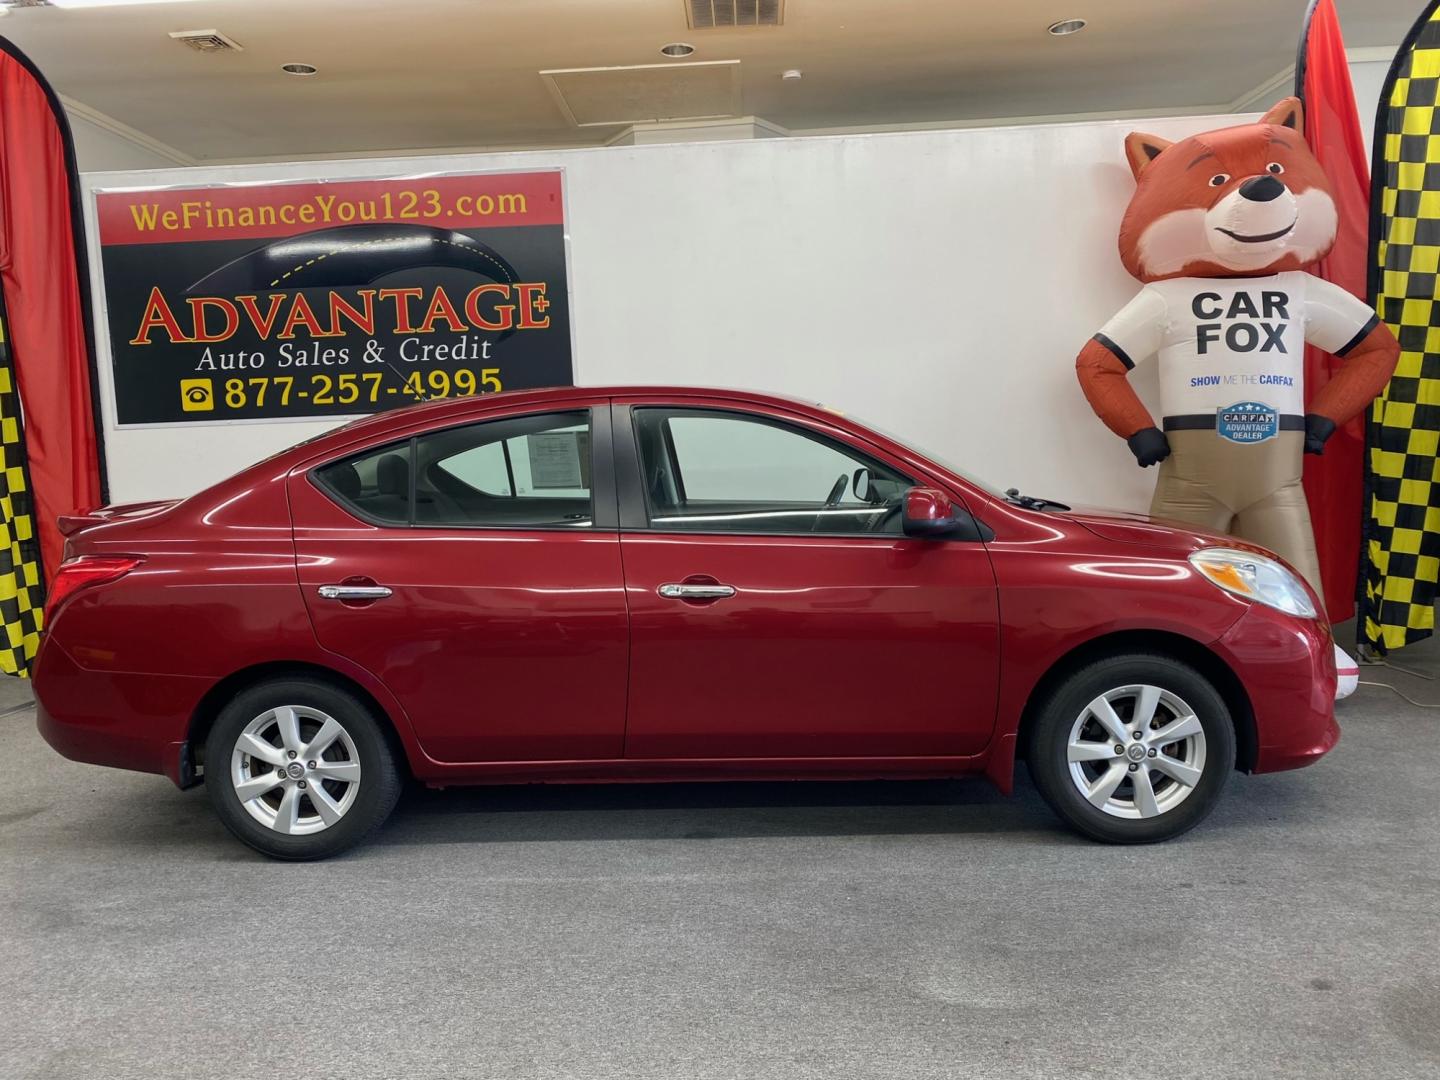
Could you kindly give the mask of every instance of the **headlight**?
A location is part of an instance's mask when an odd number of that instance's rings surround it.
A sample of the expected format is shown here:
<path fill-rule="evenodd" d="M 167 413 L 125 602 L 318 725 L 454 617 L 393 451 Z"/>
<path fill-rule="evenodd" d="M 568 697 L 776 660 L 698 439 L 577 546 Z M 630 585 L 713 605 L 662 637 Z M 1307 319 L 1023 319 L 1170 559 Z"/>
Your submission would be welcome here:
<path fill-rule="evenodd" d="M 1188 558 L 1193 567 L 1219 587 L 1240 597 L 1261 603 L 1294 616 L 1316 618 L 1316 611 L 1304 583 L 1292 572 L 1274 560 L 1258 554 L 1234 549 L 1216 547 L 1199 550 Z"/>

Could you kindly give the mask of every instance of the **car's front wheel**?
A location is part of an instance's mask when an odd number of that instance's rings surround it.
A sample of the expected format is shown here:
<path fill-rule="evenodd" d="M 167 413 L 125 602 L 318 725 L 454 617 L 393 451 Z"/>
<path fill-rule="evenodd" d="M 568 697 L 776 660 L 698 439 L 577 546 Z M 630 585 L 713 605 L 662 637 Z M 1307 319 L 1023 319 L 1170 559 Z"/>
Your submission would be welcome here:
<path fill-rule="evenodd" d="M 395 757 L 380 723 L 368 707 L 353 695 L 319 680 L 288 678 L 254 686 L 238 694 L 219 714 L 206 742 L 205 777 L 211 801 L 220 819 L 240 840 L 267 855 L 292 861 L 332 856 L 362 841 L 390 815 L 402 787 Z"/>
<path fill-rule="evenodd" d="M 1228 707 L 1213 685 L 1193 667 L 1167 656 L 1132 654 L 1097 661 L 1071 674 L 1042 703 L 1030 729 L 1026 751 L 1029 768 L 1039 791 L 1056 813 L 1077 831 L 1096 840 L 1113 843 L 1143 843 L 1169 839 L 1194 827 L 1213 809 L 1235 764 L 1235 733 Z"/>

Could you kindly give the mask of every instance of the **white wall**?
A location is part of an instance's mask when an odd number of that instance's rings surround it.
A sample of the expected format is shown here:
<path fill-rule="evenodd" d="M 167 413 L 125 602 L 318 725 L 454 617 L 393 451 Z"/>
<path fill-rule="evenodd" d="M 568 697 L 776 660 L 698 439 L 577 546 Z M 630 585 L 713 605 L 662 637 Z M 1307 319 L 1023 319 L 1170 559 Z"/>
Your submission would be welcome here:
<path fill-rule="evenodd" d="M 1129 121 L 954 131 L 557 151 L 386 162 L 354 161 L 302 166 L 247 166 L 86 177 L 90 187 L 441 171 L 566 167 L 578 381 L 588 384 L 661 383 L 745 386 L 815 398 L 889 428 L 1000 484 L 1083 502 L 1142 508 L 1154 480 L 1090 412 L 1073 377 L 1073 359 L 1085 340 L 1136 291 L 1115 254 L 1115 229 L 1134 184 L 1120 154 Z M 111 493 L 116 501 L 186 494 L 329 425 L 309 422 L 198 425 L 186 428 L 114 429 L 107 340 L 99 334 Z M 1146 121 L 1147 128 L 1172 137 L 1236 121 L 1234 116 Z M 1153 371 L 1133 376 L 1145 395 L 1153 394 Z M 99 254 L 91 217 L 91 251 Z"/>
<path fill-rule="evenodd" d="M 100 124 L 74 109 L 68 109 L 67 113 L 74 141 L 78 166 L 81 172 L 173 168 L 177 161 L 176 156 L 167 156 L 148 147 L 134 137 L 120 133 Z"/>

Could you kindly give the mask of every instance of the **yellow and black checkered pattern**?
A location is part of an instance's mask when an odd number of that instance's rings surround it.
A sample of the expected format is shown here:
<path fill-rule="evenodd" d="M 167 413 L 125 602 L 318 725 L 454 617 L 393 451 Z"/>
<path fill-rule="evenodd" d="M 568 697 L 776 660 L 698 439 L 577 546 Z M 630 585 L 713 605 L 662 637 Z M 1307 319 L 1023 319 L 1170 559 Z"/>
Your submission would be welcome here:
<path fill-rule="evenodd" d="M 1440 8 L 1432 2 L 1395 64 L 1375 149 L 1375 219 L 1372 223 L 1372 302 L 1398 338 L 1402 351 L 1393 380 L 1373 407 L 1368 437 L 1367 509 L 1362 560 L 1362 638 L 1381 653 L 1429 636 L 1434 628 L 1437 577 L 1440 573 L 1440 316 L 1440 109 L 1436 103 L 1440 79 Z"/>
<path fill-rule="evenodd" d="M 0 641 L 0 673 L 27 677 L 39 642 L 44 600 L 39 548 L 34 524 L 21 413 L 4 323 L 0 317 L 0 618 L 3 622 L 3 637 Z"/>

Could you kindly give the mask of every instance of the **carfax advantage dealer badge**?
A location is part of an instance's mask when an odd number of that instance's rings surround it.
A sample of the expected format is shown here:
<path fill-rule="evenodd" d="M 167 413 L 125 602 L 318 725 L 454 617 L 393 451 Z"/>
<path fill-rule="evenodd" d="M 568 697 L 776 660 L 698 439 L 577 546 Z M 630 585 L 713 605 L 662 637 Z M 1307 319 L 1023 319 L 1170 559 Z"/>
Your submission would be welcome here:
<path fill-rule="evenodd" d="M 573 383 L 561 170 L 417 178 L 98 192 L 97 204 L 117 421 L 120 425 L 364 414 L 429 399 Z"/>
<path fill-rule="evenodd" d="M 1279 418 L 1276 410 L 1260 402 L 1240 402 L 1217 410 L 1216 431 L 1220 437 L 1233 442 L 1251 444 L 1265 441 L 1276 436 L 1279 430 Z"/>

